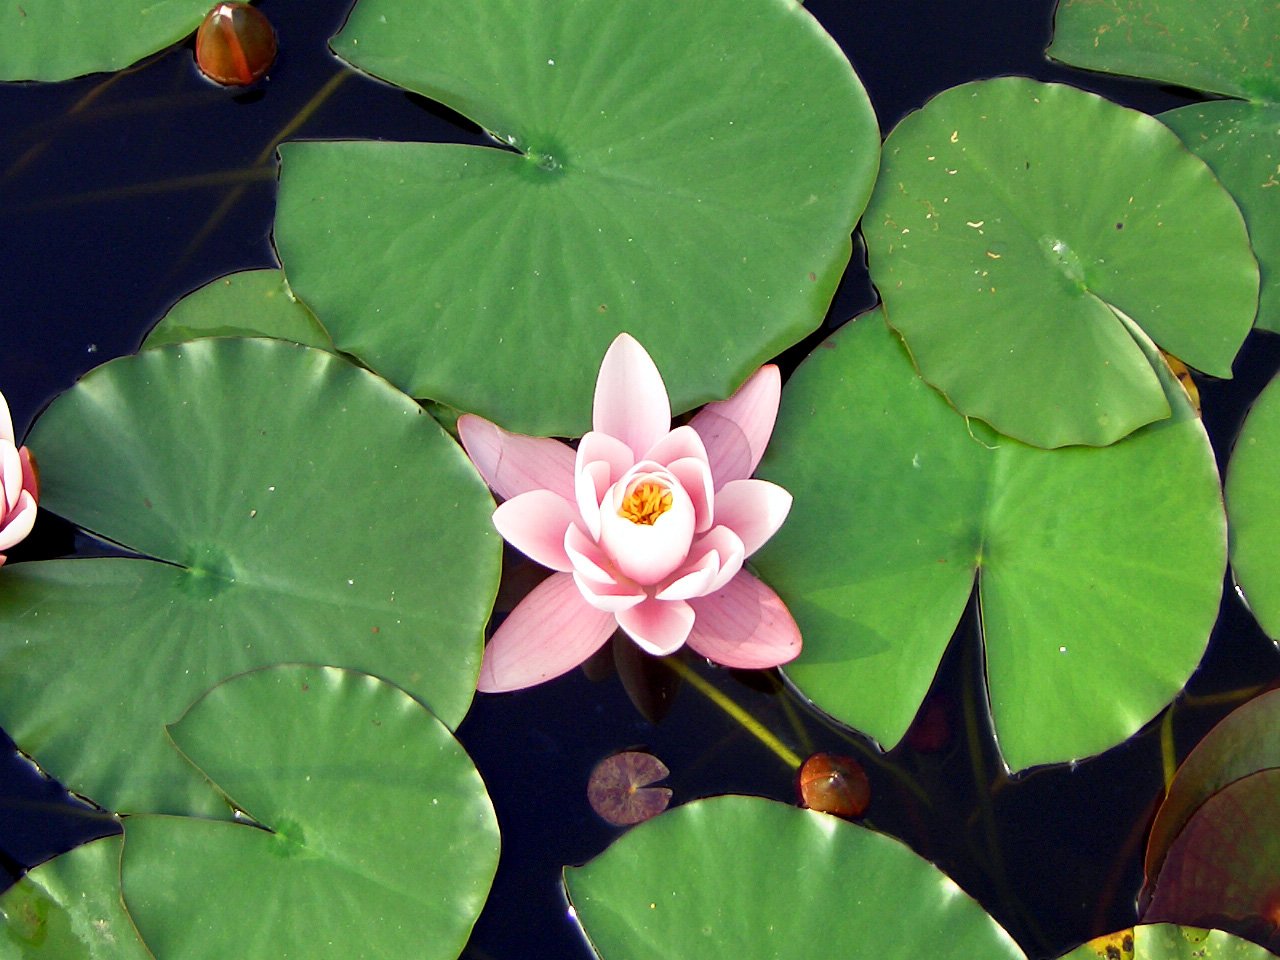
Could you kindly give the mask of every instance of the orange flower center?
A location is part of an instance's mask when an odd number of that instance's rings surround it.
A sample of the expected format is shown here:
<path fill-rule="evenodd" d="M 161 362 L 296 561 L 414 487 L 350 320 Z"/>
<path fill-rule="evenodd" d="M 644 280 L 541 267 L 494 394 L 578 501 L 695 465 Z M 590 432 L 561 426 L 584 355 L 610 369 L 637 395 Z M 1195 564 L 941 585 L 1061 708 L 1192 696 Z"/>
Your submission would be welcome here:
<path fill-rule="evenodd" d="M 618 515 L 636 524 L 653 525 L 657 519 L 671 508 L 673 500 L 671 490 L 660 481 L 650 478 L 640 478 L 633 482 L 628 489 L 618 510 Z"/>

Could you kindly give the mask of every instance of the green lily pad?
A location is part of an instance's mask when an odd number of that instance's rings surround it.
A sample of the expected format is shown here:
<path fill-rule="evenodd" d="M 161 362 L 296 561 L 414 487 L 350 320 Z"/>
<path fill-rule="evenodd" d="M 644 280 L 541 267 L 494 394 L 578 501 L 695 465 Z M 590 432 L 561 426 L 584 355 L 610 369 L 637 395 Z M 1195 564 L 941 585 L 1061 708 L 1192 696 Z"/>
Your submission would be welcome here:
<path fill-rule="evenodd" d="M 280 270 L 263 269 L 237 272 L 214 280 L 179 300 L 152 329 L 141 345 L 143 349 L 208 337 L 267 337 L 291 341 L 332 351 L 332 340 L 309 309 L 291 294 Z"/>
<path fill-rule="evenodd" d="M 1203 803 L 1220 790 L 1241 778 L 1262 770 L 1280 767 L 1280 691 L 1270 691 L 1239 707 L 1218 724 L 1193 750 L 1179 768 L 1159 809 L 1149 835 L 1145 864 L 1147 888 L 1151 888 L 1156 881 L 1170 846 Z"/>
<path fill-rule="evenodd" d="M 1047 52 L 1051 57 L 1077 67 L 1146 78 L 1243 99 L 1280 102 L 1280 75 L 1276 71 L 1275 53 L 1280 47 L 1280 10 L 1272 0 L 1218 0 L 1210 5 L 1198 0 L 1061 0 L 1056 14 L 1053 40 Z"/>
<path fill-rule="evenodd" d="M 824 955 L 874 956 L 882 960 L 917 958 L 1025 958 L 1008 934 L 949 878 L 898 841 L 831 816 L 752 797 L 725 796 L 682 805 L 630 830 L 590 864 L 565 870 L 565 882 L 572 904 L 591 942 L 604 960 L 657 956 L 672 960 L 765 960 L 811 954 L 817 944 Z"/>
<path fill-rule="evenodd" d="M 122 838 L 117 835 L 87 843 L 36 867 L 0 897 L 0 957 L 4 960 L 154 960 L 136 932 L 120 898 L 120 855 Z"/>
<path fill-rule="evenodd" d="M 1085 944 L 1063 956 L 1060 960 L 1270 960 L 1275 956 L 1260 946 L 1222 931 L 1170 924 L 1146 924 L 1119 933 L 1113 937 L 1123 945 L 1127 934 L 1129 950 L 1124 950 L 1122 945 L 1113 945 L 1117 952 L 1109 953 L 1102 942 L 1105 938 Z"/>
<path fill-rule="evenodd" d="M 1280 103 L 1258 104 L 1233 101 L 1214 101 L 1185 107 L 1161 114 L 1158 118 L 1176 132 L 1190 150 L 1207 163 L 1241 207 L 1261 269 L 1260 303 L 1255 326 L 1280 334 Z"/>
<path fill-rule="evenodd" d="M 459 724 L 470 703 L 479 669 L 482 632 L 496 591 L 501 543 L 490 522 L 492 499 L 462 451 L 418 405 L 377 377 L 329 353 L 277 340 L 209 339 L 147 351 L 100 366 L 45 410 L 27 440 L 42 465 L 42 506 L 151 559 L 77 559 L 11 565 L 0 580 L 0 726 L 65 785 L 113 810 L 179 812 L 218 810 L 218 800 L 166 744 L 162 728 L 214 682 L 257 667 L 285 661 L 319 662 L 363 670 L 397 683 L 430 706 L 448 726 Z"/>
<path fill-rule="evenodd" d="M 1226 928 L 1238 933 L 1273 935 L 1278 896 L 1276 879 L 1280 872 L 1280 837 L 1274 829 L 1275 812 L 1280 801 L 1280 768 L 1271 768 L 1239 778 L 1212 795 L 1202 803 L 1168 848 L 1144 918 L 1153 921 L 1180 922 Z"/>
<path fill-rule="evenodd" d="M 116 0 L 107 7 L 93 0 L 27 0 L 0 5 L 0 81 L 24 80 L 59 81 L 90 73 L 118 70 L 179 41 L 194 32 L 212 5 L 210 0 Z"/>
<path fill-rule="evenodd" d="M 1016 77 L 969 83 L 943 93 L 903 120 L 886 140 L 882 172 L 863 223 L 872 278 L 881 294 L 887 318 L 905 339 L 923 377 L 944 392 L 957 408 L 1022 441 L 1045 447 L 1108 444 L 1170 413 L 1157 373 L 1135 336 L 1117 315 L 1121 311 L 1164 350 L 1214 377 L 1230 377 L 1233 357 L 1252 325 L 1258 302 L 1258 269 L 1240 211 L 1206 165 L 1157 120 L 1074 88 Z M 1077 145 L 1085 141 L 1097 147 L 1082 154 Z"/>
<path fill-rule="evenodd" d="M 1167 367 L 1160 373 L 1174 414 L 1109 447 L 1034 448 L 992 432 L 960 415 L 916 375 L 907 352 L 876 311 L 837 332 L 801 365 L 784 390 L 778 425 L 759 474 L 788 488 L 796 500 L 786 523 L 754 559 L 761 575 L 778 591 L 802 628 L 804 651 L 784 670 L 821 708 L 892 747 L 915 715 L 977 580 L 991 711 L 1003 756 L 1014 770 L 1092 755 L 1132 735 L 1178 692 L 1202 656 L 1218 611 L 1226 549 L 1225 523 L 1214 457 L 1203 428 Z M 1150 364 L 1159 363 L 1153 346 L 1145 343 Z"/>
<path fill-rule="evenodd" d="M 369 675 L 334 668 L 291 665 L 259 670 L 216 686 L 169 729 L 175 745 L 244 812 L 262 825 L 148 815 L 128 818 L 122 876 L 125 901 L 144 939 L 158 957 L 217 960 L 292 957 L 326 958 L 393 957 L 451 960 L 461 953 L 496 871 L 499 844 L 496 817 L 478 772 L 446 727 L 404 692 Z"/>
<path fill-rule="evenodd" d="M 485 0 L 461 6 L 448 0 L 360 0 L 333 46 L 360 69 L 445 103 L 490 131 L 505 148 L 413 143 L 284 143 L 275 240 L 291 286 L 316 312 L 339 346 L 416 397 L 429 397 L 528 434 L 578 435 L 588 428 L 595 374 L 608 343 L 624 329 L 639 337 L 662 370 L 676 411 L 730 394 L 757 366 L 819 325 L 851 252 L 850 233 L 870 194 L 879 156 L 879 134 L 868 97 L 841 50 L 794 0 L 658 0 L 634 5 L 605 0 Z"/>
<path fill-rule="evenodd" d="M 1280 382 L 1279 378 L 1271 381 L 1255 402 L 1235 443 L 1228 469 L 1225 490 L 1231 533 L 1231 563 L 1234 577 L 1259 623 L 1270 637 L 1280 640 L 1280 511 L 1277 506 L 1280 489 Z"/>

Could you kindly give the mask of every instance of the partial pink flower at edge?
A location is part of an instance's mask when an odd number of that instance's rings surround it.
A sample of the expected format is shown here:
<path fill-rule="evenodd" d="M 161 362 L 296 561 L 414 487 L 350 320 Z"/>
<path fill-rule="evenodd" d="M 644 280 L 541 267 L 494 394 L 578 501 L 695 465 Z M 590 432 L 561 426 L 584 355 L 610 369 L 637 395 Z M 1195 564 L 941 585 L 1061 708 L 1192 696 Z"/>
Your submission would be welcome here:
<path fill-rule="evenodd" d="M 595 391 L 592 430 L 581 439 L 577 451 L 556 440 L 511 434 L 469 413 L 458 420 L 459 435 L 476 468 L 504 502 L 495 510 L 494 525 L 509 543 L 554 572 L 514 609 L 487 645 L 477 688 L 488 693 L 521 689 L 565 673 L 591 656 L 619 626 L 644 650 L 655 655 L 671 654 L 687 643 L 696 652 L 728 667 L 767 668 L 792 660 L 802 647 L 798 627 L 777 594 L 742 567 L 743 561 L 772 536 L 790 511 L 791 495 L 773 483 L 751 478 L 771 435 L 780 399 L 780 375 L 773 365 L 762 367 L 729 399 L 708 405 L 686 426 L 671 429 L 669 399 L 659 371 L 643 347 L 628 334 L 620 334 L 605 353 Z"/>
<path fill-rule="evenodd" d="M 31 532 L 36 517 L 38 496 L 38 478 L 33 458 L 26 447 L 17 447 L 9 409 L 4 397 L 0 394 L 0 551 L 7 550 L 17 544 Z M 0 566 L 8 558 L 0 552 Z"/>

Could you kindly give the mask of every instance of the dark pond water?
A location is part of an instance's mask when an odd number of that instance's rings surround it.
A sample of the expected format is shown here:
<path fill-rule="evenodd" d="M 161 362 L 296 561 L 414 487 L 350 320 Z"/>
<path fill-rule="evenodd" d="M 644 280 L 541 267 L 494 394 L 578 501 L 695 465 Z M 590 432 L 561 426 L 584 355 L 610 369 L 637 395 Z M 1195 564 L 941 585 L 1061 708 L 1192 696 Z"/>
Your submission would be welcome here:
<path fill-rule="evenodd" d="M 328 81 L 347 72 L 325 47 L 346 15 L 348 0 L 261 1 L 280 34 L 281 55 L 268 80 L 249 94 L 235 95 L 206 84 L 194 71 L 189 43 L 129 73 L 49 85 L 0 85 L 0 381 L 20 434 L 47 400 L 105 359 L 131 351 L 172 301 L 209 279 L 240 269 L 275 265 L 270 235 L 275 189 L 272 142 Z M 1161 789 L 1160 744 L 1156 729 L 1074 769 L 1044 768 L 1013 782 L 1004 776 L 981 708 L 978 727 L 965 727 L 966 705 L 981 704 L 980 655 L 971 614 L 961 626 L 908 745 L 881 759 L 853 735 L 834 730 L 774 681 L 695 666 L 801 753 L 823 748 L 868 756 L 872 793 L 869 821 L 933 860 L 983 903 L 1032 956 L 1054 956 L 1085 938 L 1132 923 L 1146 829 Z M 519 695 L 481 696 L 458 734 L 488 783 L 504 836 L 497 882 L 465 955 L 470 958 L 585 958 L 591 956 L 565 911 L 559 868 L 594 857 L 620 832 L 595 816 L 586 800 L 587 776 L 599 758 L 628 746 L 649 749 L 669 765 L 675 803 L 726 791 L 793 799 L 792 773 L 687 683 L 678 690 L 664 719 L 651 724 L 630 704 L 615 676 L 593 682 L 579 672 Z M 1069 82 L 1152 113 L 1191 102 L 1183 92 L 1071 71 L 1045 61 L 1054 0 L 811 0 L 808 7 L 846 51 L 867 88 L 885 131 L 936 92 L 971 79 L 1010 73 Z M 114 827 L 39 777 L 6 741 L 0 744 L 0 889 L 35 863 Z M 1180 756 L 1251 688 L 1275 682 L 1280 666 L 1274 649 L 1230 590 L 1207 657 L 1175 712 L 1173 728 Z M 488 142 L 472 125 L 420 99 L 351 73 L 295 129 L 293 136 Z M 1280 364 L 1280 338 L 1253 335 L 1243 350 L 1234 382 L 1200 382 L 1209 429 L 1222 463 L 1248 404 Z M 87 549 L 58 519 L 46 515 L 11 563 Z M 832 327 L 875 301 L 857 255 L 827 320 Z M 830 882 L 850 887 L 877 882 L 853 868 Z M 823 333 L 783 358 L 793 366 Z M 910 779 L 931 799 L 921 804 L 903 782 Z"/>

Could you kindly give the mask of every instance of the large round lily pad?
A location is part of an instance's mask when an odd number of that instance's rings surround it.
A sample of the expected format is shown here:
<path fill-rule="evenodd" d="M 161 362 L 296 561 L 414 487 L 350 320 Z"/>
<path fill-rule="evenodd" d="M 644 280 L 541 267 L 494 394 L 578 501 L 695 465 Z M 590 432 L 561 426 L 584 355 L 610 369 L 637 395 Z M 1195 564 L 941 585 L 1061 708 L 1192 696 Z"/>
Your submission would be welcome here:
<path fill-rule="evenodd" d="M 1088 756 L 1129 737 L 1175 695 L 1198 663 L 1217 615 L 1226 551 L 1225 521 L 1213 454 L 1202 426 L 1167 367 L 1161 375 L 1174 415 L 1106 448 L 1036 449 L 992 432 L 963 417 L 917 376 L 902 344 L 875 311 L 839 331 L 802 364 L 785 388 L 777 429 L 759 473 L 787 488 L 796 498 L 788 521 L 754 559 L 760 572 L 784 599 L 802 629 L 805 649 L 784 670 L 821 708 L 891 747 L 901 738 L 921 702 L 977 579 L 991 712 L 1003 755 L 1013 769 Z M 1149 342 L 1149 363 L 1160 362 Z"/>
<path fill-rule="evenodd" d="M 333 47 L 363 70 L 445 103 L 490 130 L 502 147 L 360 142 L 284 144 L 275 240 L 291 286 L 314 310 L 339 345 L 410 393 L 476 412 L 522 433 L 576 435 L 588 428 L 594 378 L 607 344 L 624 329 L 641 338 L 662 370 L 677 411 L 728 394 L 759 365 L 818 326 L 851 252 L 850 233 L 864 207 L 878 166 L 879 133 L 867 96 L 844 55 L 804 8 L 791 0 L 648 0 L 642 3 L 611 0 L 479 0 L 462 5 L 446 0 L 360 0 Z"/>
<path fill-rule="evenodd" d="M 36 0 L 0 4 L 0 81 L 15 80 L 59 81 L 90 73 L 121 69 L 184 38 L 195 31 L 212 4 L 209 0 L 115 0 L 108 6 L 94 0 Z"/>
<path fill-rule="evenodd" d="M 1225 488 L 1231 533 L 1231 560 L 1233 573 L 1254 615 L 1270 637 L 1280 640 L 1280 472 L 1280 379 L 1273 379 L 1254 403 L 1232 451 Z"/>
<path fill-rule="evenodd" d="M 5 960 L 154 960 L 152 955 L 142 943 L 120 898 L 120 868 L 121 836 L 112 836 L 84 844 L 33 869 L 0 897 L 0 959 Z"/>
<path fill-rule="evenodd" d="M 78 559 L 11 565 L 0 580 L 0 725 L 67 786 L 114 810 L 184 812 L 217 801 L 166 744 L 162 727 L 211 684 L 254 667 L 290 660 L 356 668 L 394 681 L 428 704 L 451 727 L 460 722 L 474 693 L 483 630 L 497 585 L 500 542 L 489 521 L 493 501 L 463 453 L 419 406 L 384 381 L 329 353 L 276 340 L 209 339 L 151 350 L 101 366 L 47 408 L 27 440 L 42 465 L 43 507 L 152 559 Z"/>
<path fill-rule="evenodd" d="M 1004 930 L 948 877 L 896 840 L 825 814 L 749 797 L 727 796 L 686 804 L 630 830 L 590 864 L 565 870 L 565 883 L 577 915 L 594 947 L 605 960 L 658 956 L 670 960 L 770 960 L 814 954 L 829 956 L 874 956 L 880 960 L 1021 958 L 1025 956 Z"/>
<path fill-rule="evenodd" d="M 1224 378 L 1255 317 L 1259 274 L 1240 211 L 1209 169 L 1157 120 L 1068 86 L 1005 78 L 967 84 L 945 92 L 902 121 L 886 140 L 883 168 L 864 221 L 870 269 L 890 323 L 904 336 L 923 377 L 943 391 L 958 408 L 1027 443 L 1048 447 L 1110 443 L 1170 413 L 1157 374 L 1120 312 L 1160 346 L 1192 367 Z"/>
<path fill-rule="evenodd" d="M 170 731 L 175 745 L 241 810 L 268 829 L 241 823 L 148 815 L 128 818 L 122 872 L 125 903 L 155 956 L 193 960 L 387 957 L 451 960 L 459 955 L 484 902 L 498 862 L 498 833 L 495 815 L 480 777 L 464 751 L 439 721 L 401 690 L 369 676 L 328 667 L 279 666 L 241 676 L 212 689 Z"/>

